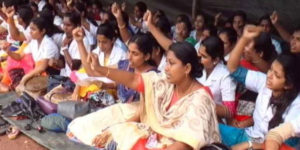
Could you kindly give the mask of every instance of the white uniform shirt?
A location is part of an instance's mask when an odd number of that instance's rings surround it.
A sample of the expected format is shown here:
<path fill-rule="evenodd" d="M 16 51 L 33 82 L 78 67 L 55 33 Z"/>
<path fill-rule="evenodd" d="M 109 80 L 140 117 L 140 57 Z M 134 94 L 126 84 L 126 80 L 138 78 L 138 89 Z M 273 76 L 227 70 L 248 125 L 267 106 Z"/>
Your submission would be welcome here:
<path fill-rule="evenodd" d="M 25 54 L 27 54 L 31 53 L 34 61 L 37 62 L 44 59 L 48 59 L 55 58 L 57 59 L 59 56 L 59 51 L 57 46 L 51 38 L 46 35 L 45 35 L 40 45 L 38 45 L 38 41 L 33 39 L 30 42 L 27 46 L 24 51 Z"/>
<path fill-rule="evenodd" d="M 117 65 L 120 60 L 123 60 L 128 58 L 126 50 L 122 49 L 118 43 L 119 42 L 115 42 L 113 47 L 108 61 L 106 65 L 107 66 Z M 100 65 L 104 66 L 105 57 L 104 52 L 101 51 L 99 47 L 97 47 L 93 52 L 97 54 L 99 57 L 99 61 Z"/>
<path fill-rule="evenodd" d="M 78 47 L 76 40 L 73 39 L 68 48 L 68 51 L 72 59 L 76 59 L 81 60 L 80 55 Z M 62 76 L 68 76 L 66 77 L 70 76 L 70 75 L 72 71 L 68 64 L 67 63 L 65 58 L 65 68 L 61 69 L 60 74 Z M 84 44 L 84 45 L 88 53 L 90 50 L 90 46 L 87 38 L 85 36 L 83 40 Z M 60 53 L 60 54 L 64 56 L 64 53 L 61 48 Z M 64 40 L 66 36 L 66 35 L 64 33 L 63 38 Z"/>
<path fill-rule="evenodd" d="M 160 64 L 159 64 L 157 69 L 161 72 L 164 72 L 165 71 L 165 67 L 167 62 L 166 61 L 166 57 L 164 54 L 160 62 Z"/>
<path fill-rule="evenodd" d="M 235 101 L 235 96 L 236 84 L 230 76 L 230 73 L 225 65 L 221 62 L 217 64 L 209 76 L 208 78 L 206 72 L 204 68 L 202 77 L 198 78 L 197 77 L 198 83 L 199 82 L 204 85 L 209 87 L 212 93 L 214 100 L 216 103 L 217 104 L 224 104 L 221 102 L 231 102 Z"/>
<path fill-rule="evenodd" d="M 266 86 L 266 74 L 260 73 L 262 72 L 251 71 L 249 70 L 247 74 L 245 84 L 247 89 L 258 93 L 258 96 L 257 96 L 255 108 L 253 116 L 254 121 L 254 125 L 251 127 L 246 128 L 246 132 L 250 137 L 255 139 L 259 142 L 263 142 L 265 138 L 265 136 L 268 132 L 268 128 L 269 122 L 273 117 L 274 115 L 272 109 L 269 105 L 271 96 L 272 96 L 272 91 L 268 88 Z M 284 122 L 292 121 L 297 116 L 300 114 L 300 95 L 298 95 L 291 105 L 287 108 L 286 112 L 283 114 Z"/>

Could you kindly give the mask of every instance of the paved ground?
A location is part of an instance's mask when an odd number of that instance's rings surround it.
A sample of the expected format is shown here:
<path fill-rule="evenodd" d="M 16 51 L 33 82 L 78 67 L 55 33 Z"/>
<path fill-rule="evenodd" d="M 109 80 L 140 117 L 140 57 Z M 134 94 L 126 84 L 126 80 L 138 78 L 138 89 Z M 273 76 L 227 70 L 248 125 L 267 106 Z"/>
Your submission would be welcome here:
<path fill-rule="evenodd" d="M 6 135 L 0 136 L 0 150 L 48 150 L 42 146 L 38 144 L 34 141 L 25 135 L 24 134 L 20 134 L 17 138 L 13 140 L 9 140 Z"/>

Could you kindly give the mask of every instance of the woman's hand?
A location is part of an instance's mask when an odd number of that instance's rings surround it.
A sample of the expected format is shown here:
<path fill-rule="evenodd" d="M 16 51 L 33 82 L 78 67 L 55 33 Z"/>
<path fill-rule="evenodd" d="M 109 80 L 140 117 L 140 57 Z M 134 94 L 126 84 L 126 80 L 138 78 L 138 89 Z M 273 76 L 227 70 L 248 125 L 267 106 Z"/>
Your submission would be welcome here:
<path fill-rule="evenodd" d="M 3 51 L 8 52 L 11 45 L 12 44 L 6 41 L 0 41 L 0 49 L 5 50 Z"/>
<path fill-rule="evenodd" d="M 117 18 L 122 18 L 122 12 L 120 7 L 116 2 L 114 3 L 113 4 L 111 8 L 111 11 L 113 15 Z"/>
<path fill-rule="evenodd" d="M 68 45 L 72 42 L 73 38 L 64 37 L 66 38 L 63 39 L 62 46 L 63 47 L 68 47 Z"/>
<path fill-rule="evenodd" d="M 277 12 L 275 11 L 274 10 L 270 17 L 271 21 L 273 25 L 278 23 L 279 18 Z"/>
<path fill-rule="evenodd" d="M 14 6 L 10 6 L 12 7 L 9 7 L 5 9 L 5 13 L 8 18 L 13 18 L 13 17 L 15 14 L 15 10 Z"/>
<path fill-rule="evenodd" d="M 152 14 L 150 10 L 147 10 L 143 17 L 143 19 L 150 30 L 150 27 L 154 26 L 152 16 Z"/>
<path fill-rule="evenodd" d="M 263 28 L 258 26 L 252 25 L 247 25 L 246 27 L 245 25 L 244 31 L 242 37 L 243 38 L 250 40 L 253 39 L 259 35 L 263 30 Z"/>
<path fill-rule="evenodd" d="M 75 28 L 72 32 L 73 38 L 78 42 L 82 42 L 84 37 L 84 32 L 82 28 L 79 27 Z"/>
<path fill-rule="evenodd" d="M 99 63 L 99 59 L 97 54 L 91 52 L 91 53 L 88 54 L 88 56 L 87 60 L 90 65 L 91 69 L 94 71 L 96 71 L 98 67 L 99 69 L 101 66 Z"/>

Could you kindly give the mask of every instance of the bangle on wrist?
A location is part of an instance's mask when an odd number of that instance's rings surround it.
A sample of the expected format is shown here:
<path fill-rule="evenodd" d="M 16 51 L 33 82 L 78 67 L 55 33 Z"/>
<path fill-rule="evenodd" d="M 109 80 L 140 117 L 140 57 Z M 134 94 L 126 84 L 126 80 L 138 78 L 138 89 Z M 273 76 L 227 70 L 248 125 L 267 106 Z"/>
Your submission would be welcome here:
<path fill-rule="evenodd" d="M 68 47 L 67 46 L 63 46 L 61 49 L 63 50 L 61 51 L 68 50 Z"/>
<path fill-rule="evenodd" d="M 122 25 L 118 25 L 119 29 L 123 29 L 126 28 L 126 24 L 125 23 Z"/>

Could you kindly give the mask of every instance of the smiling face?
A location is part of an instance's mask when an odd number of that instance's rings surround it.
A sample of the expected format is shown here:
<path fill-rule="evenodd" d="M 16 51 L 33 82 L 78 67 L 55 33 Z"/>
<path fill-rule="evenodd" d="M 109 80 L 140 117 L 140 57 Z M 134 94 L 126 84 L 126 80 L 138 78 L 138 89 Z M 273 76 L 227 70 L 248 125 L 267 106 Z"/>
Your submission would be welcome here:
<path fill-rule="evenodd" d="M 177 84 L 181 82 L 187 78 L 190 72 L 190 67 L 189 69 L 188 65 L 189 64 L 185 65 L 178 59 L 173 51 L 168 51 L 167 54 L 167 63 L 165 68 L 165 72 L 167 77 L 168 82 L 173 84 Z"/>
<path fill-rule="evenodd" d="M 106 52 L 110 52 L 112 49 L 114 44 L 114 40 L 112 40 L 103 35 L 97 35 L 97 37 L 98 45 L 101 51 Z"/>
<path fill-rule="evenodd" d="M 180 22 L 176 24 L 176 37 L 177 39 L 175 40 L 179 41 L 183 41 L 187 38 L 189 33 L 188 34 L 188 29 L 187 25 L 183 22 Z"/>

